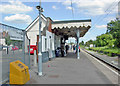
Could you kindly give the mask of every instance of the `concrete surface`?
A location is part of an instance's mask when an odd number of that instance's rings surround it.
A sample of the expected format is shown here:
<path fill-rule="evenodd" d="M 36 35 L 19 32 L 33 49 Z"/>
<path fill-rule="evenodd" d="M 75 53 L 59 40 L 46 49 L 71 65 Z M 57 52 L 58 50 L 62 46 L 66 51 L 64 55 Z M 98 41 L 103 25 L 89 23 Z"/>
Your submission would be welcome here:
<path fill-rule="evenodd" d="M 0 66 L 1 72 L 0 70 L 1 75 L 0 73 L 1 80 L 0 78 L 0 83 L 3 83 L 9 80 L 9 68 L 10 64 L 9 66 L 10 62 L 16 61 L 14 60 L 18 60 L 23 61 L 23 54 L 22 50 L 15 50 L 17 51 L 12 52 L 14 51 L 9 51 L 9 52 L 7 55 L 5 51 L 0 51 L 0 52 L 2 55 L 0 58 Z M 28 65 L 29 63 L 29 58 L 28 54 L 25 54 L 25 64 Z"/>
<path fill-rule="evenodd" d="M 118 81 L 120 77 L 118 74 L 119 74 L 118 71 L 117 71 L 110 67 L 106 64 L 105 64 L 102 62 L 98 60 L 94 57 L 89 54 L 83 51 L 83 53 L 85 53 L 86 57 L 88 57 L 89 60 L 102 72 L 113 84 L 118 84 L 119 81 Z"/>
<path fill-rule="evenodd" d="M 76 59 L 76 55 L 74 53 L 70 52 L 69 53 L 67 56 L 68 57 L 60 57 L 56 58 L 51 61 L 44 63 L 43 64 L 43 76 L 41 76 L 41 77 L 37 75 L 37 67 L 32 66 L 31 69 L 30 74 L 31 78 L 29 82 L 26 84 L 112 84 L 112 83 L 100 69 L 96 67 L 93 63 L 89 58 L 90 56 L 85 53 L 82 50 L 80 53 L 80 60 Z M 103 69 L 106 70 L 108 69 Z"/>

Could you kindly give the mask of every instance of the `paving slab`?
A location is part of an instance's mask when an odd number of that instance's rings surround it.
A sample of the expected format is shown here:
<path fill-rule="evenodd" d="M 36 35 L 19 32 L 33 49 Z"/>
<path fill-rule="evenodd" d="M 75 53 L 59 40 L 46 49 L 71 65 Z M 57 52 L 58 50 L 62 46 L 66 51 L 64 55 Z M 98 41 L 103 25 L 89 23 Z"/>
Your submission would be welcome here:
<path fill-rule="evenodd" d="M 37 67 L 32 66 L 31 69 L 30 74 L 31 78 L 29 82 L 26 84 L 112 84 L 112 83 L 98 68 L 86 57 L 85 52 L 84 54 L 81 50 L 80 55 L 80 59 L 78 59 L 76 58 L 76 54 L 75 54 L 71 52 L 70 51 L 66 57 L 59 57 L 45 63 L 43 63 L 43 76 L 41 76 L 41 77 L 37 75 Z"/>

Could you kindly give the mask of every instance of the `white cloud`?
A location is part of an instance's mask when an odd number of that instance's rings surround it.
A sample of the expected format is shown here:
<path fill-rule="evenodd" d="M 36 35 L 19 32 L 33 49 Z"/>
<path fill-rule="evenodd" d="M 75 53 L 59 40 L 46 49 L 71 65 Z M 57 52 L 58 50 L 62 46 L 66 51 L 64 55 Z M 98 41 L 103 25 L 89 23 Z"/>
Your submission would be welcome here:
<path fill-rule="evenodd" d="M 68 6 L 69 7 L 65 7 L 67 8 L 65 9 L 72 10 L 72 7 Z"/>
<path fill-rule="evenodd" d="M 55 21 L 61 21 L 59 20 L 52 20 Z"/>
<path fill-rule="evenodd" d="M 57 9 L 59 9 L 55 6 L 52 6 L 52 8 L 56 10 Z"/>
<path fill-rule="evenodd" d="M 71 5 L 71 0 L 65 0 L 63 3 L 63 5 L 67 5 L 67 6 Z"/>
<path fill-rule="evenodd" d="M 79 11 L 81 14 L 81 12 L 87 15 L 92 15 L 93 16 L 106 14 L 106 12 L 105 12 L 108 7 L 110 8 L 106 11 L 112 12 L 110 13 L 115 13 L 117 12 L 113 9 L 116 9 L 114 7 L 117 2 L 114 2 L 114 0 L 83 0 L 85 1 L 81 0 L 72 0 L 73 6 L 76 7 L 77 11 Z M 67 7 L 71 5 L 71 0 L 65 0 L 63 3 L 63 5 L 67 6 Z M 114 5 L 110 7 L 109 7 L 113 2 Z"/>
<path fill-rule="evenodd" d="M 4 21 L 8 22 L 22 24 L 20 23 L 25 24 L 29 24 L 32 20 L 30 16 L 29 15 L 21 14 L 17 14 L 10 16 L 6 16 L 4 19 Z"/>
<path fill-rule="evenodd" d="M 96 25 L 96 28 L 102 29 L 107 28 L 107 25 Z"/>
<path fill-rule="evenodd" d="M 24 13 L 32 11 L 34 9 L 32 7 L 25 5 L 21 2 L 19 1 L 9 1 L 9 4 L 0 4 L 0 9 L 1 7 L 0 11 L 1 13 L 8 14 L 13 14 Z"/>

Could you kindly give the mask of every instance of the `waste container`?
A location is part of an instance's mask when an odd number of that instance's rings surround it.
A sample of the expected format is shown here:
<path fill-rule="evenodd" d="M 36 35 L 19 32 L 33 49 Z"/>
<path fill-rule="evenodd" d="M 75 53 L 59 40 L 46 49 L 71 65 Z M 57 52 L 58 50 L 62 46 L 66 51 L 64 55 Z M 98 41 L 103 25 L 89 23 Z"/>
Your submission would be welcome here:
<path fill-rule="evenodd" d="M 12 84 L 16 84 L 16 85 L 20 84 L 24 84 L 28 81 L 30 80 L 29 70 L 28 66 L 27 66 L 23 63 L 21 61 L 17 60 L 18 61 L 11 62 L 10 65 L 10 81 L 9 79 L 11 85 Z"/>

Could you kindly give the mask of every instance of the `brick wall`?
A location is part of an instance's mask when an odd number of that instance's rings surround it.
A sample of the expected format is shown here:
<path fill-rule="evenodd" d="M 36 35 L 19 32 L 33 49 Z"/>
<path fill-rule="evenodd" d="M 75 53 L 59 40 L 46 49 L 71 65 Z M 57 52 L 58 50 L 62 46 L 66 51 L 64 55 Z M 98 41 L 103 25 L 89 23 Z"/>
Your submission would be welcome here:
<path fill-rule="evenodd" d="M 51 32 L 52 32 L 52 26 L 50 18 L 49 20 L 49 24 L 48 31 Z"/>

